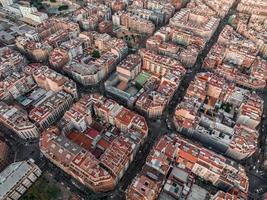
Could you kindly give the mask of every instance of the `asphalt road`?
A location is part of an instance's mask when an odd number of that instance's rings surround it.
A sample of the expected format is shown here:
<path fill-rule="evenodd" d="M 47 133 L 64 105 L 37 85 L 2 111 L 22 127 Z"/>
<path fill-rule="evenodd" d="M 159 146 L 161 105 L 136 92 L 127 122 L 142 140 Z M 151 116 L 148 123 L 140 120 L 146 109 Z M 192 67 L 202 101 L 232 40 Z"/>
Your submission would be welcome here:
<path fill-rule="evenodd" d="M 250 193 L 250 198 L 256 200 L 261 199 L 261 195 L 266 192 L 267 192 L 267 174 L 266 172 L 263 168 L 264 156 L 266 136 L 267 124 L 267 117 L 266 119 L 267 113 L 267 88 L 266 88 L 262 91 L 257 93 L 264 99 L 264 111 L 262 121 L 259 129 L 258 148 L 255 154 L 248 159 L 242 162 L 243 166 L 245 166 L 247 175 L 248 175 L 250 183 L 249 191 Z"/>

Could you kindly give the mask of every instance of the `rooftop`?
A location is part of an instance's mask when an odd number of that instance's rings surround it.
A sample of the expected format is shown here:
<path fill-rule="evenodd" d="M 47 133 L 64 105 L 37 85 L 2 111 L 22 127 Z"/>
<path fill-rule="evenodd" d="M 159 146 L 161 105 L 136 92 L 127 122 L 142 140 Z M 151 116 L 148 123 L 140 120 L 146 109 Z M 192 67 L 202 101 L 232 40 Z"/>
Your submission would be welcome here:
<path fill-rule="evenodd" d="M 5 169 L 0 173 L 0 199 L 2 199 L 15 187 L 18 182 L 22 180 L 25 176 L 29 175 L 29 171 L 30 172 L 35 168 L 39 168 L 32 163 L 35 161 L 31 160 L 29 160 L 27 161 L 16 162 L 11 164 Z"/>

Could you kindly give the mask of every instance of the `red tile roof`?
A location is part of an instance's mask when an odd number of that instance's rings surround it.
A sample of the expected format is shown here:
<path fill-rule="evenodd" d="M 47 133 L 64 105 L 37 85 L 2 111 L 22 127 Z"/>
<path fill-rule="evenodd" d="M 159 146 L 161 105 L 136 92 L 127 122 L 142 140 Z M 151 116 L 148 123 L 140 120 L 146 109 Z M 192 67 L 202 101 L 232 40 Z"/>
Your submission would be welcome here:
<path fill-rule="evenodd" d="M 89 138 L 89 137 L 82 133 L 76 132 L 72 132 L 67 135 L 67 136 L 70 140 L 87 150 L 91 150 L 92 146 L 91 147 L 92 143 L 92 139 Z"/>
<path fill-rule="evenodd" d="M 93 139 L 100 134 L 97 130 L 89 128 L 87 131 L 87 134 L 89 138 Z"/>
<path fill-rule="evenodd" d="M 103 148 L 103 150 L 107 150 L 105 149 L 109 148 L 110 144 L 108 141 L 102 138 L 102 140 L 101 138 L 97 144 L 97 146 L 101 146 L 99 147 Z"/>

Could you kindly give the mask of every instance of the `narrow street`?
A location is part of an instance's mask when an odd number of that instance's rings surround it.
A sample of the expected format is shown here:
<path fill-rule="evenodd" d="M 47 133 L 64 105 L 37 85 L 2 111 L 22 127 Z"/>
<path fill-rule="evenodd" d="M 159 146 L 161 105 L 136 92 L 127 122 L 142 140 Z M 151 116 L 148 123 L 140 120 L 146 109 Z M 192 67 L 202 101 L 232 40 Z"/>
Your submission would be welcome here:
<path fill-rule="evenodd" d="M 267 119 L 266 117 L 267 113 L 267 88 L 265 88 L 264 91 L 259 94 L 263 99 L 264 101 L 264 111 L 262 121 L 260 126 L 259 129 L 258 148 L 255 154 L 248 159 L 242 162 L 243 166 L 245 166 L 247 175 L 248 175 L 250 182 L 249 193 L 250 191 L 250 198 L 256 200 L 260 198 L 260 195 L 267 191 L 267 175 L 266 171 L 264 171 L 263 167 L 264 157 L 265 145 L 266 141 Z"/>

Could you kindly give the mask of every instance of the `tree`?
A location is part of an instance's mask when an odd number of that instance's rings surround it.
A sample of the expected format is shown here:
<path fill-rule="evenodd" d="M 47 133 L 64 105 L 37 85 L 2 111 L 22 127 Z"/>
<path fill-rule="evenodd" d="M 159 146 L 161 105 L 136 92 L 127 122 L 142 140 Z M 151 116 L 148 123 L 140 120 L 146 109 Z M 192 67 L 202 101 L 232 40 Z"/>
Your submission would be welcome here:
<path fill-rule="evenodd" d="M 44 8 L 44 3 L 43 5 L 42 0 L 33 0 L 29 2 L 31 3 L 30 4 L 38 9 L 40 9 Z"/>
<path fill-rule="evenodd" d="M 53 186 L 49 186 L 46 192 L 47 192 L 47 196 L 48 194 L 49 199 L 56 199 L 60 196 L 61 192 L 59 188 L 58 190 L 58 188 Z"/>
<path fill-rule="evenodd" d="M 66 10 L 70 7 L 67 5 L 61 5 L 60 7 L 59 5 L 58 11 L 61 11 Z"/>
<path fill-rule="evenodd" d="M 92 57 L 95 58 L 100 58 L 100 52 L 98 50 L 94 50 L 92 53 Z"/>

